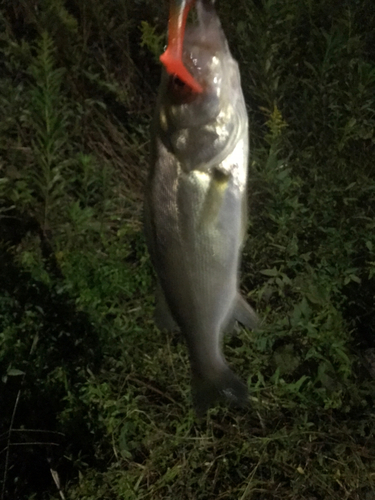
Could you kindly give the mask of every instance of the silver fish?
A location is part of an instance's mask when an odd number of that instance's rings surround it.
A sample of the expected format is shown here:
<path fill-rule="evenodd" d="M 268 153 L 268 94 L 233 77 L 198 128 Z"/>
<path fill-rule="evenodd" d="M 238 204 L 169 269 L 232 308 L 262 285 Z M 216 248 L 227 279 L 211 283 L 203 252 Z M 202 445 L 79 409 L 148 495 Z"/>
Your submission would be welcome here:
<path fill-rule="evenodd" d="M 238 292 L 240 256 L 246 229 L 247 213 L 246 194 L 248 153 L 248 122 L 237 63 L 232 57 L 212 0 L 197 0 L 198 24 L 186 27 L 182 55 L 183 64 L 199 85 L 194 89 L 177 76 L 163 72 L 152 130 L 151 166 L 145 194 L 145 229 L 147 242 L 153 265 L 156 271 L 162 295 L 157 309 L 164 308 L 165 323 L 170 329 L 176 322 L 186 340 L 189 352 L 192 375 L 193 400 L 198 412 L 203 413 L 218 399 L 223 399 L 233 405 L 244 406 L 248 397 L 247 386 L 229 369 L 221 349 L 222 334 L 235 319 L 251 329 L 257 326 L 257 315 Z"/>

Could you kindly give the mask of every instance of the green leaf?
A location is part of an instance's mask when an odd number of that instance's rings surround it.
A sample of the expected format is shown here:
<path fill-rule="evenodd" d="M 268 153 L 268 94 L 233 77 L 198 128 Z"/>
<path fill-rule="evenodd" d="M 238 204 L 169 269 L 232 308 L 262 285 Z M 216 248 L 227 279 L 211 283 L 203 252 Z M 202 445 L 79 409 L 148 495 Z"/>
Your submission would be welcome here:
<path fill-rule="evenodd" d="M 261 270 L 260 273 L 266 276 L 270 276 L 274 277 L 279 275 L 279 271 L 275 268 L 271 269 L 269 269 Z"/>
<path fill-rule="evenodd" d="M 12 368 L 11 368 L 7 371 L 7 375 L 10 376 L 18 376 L 23 375 L 26 373 L 18 369 Z"/>

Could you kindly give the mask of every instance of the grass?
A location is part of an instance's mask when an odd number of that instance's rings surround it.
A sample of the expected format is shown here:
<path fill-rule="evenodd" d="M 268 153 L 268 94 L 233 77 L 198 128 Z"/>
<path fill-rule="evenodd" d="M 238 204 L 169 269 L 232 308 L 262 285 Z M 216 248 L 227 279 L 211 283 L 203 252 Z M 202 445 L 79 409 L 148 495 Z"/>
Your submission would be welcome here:
<path fill-rule="evenodd" d="M 232 365 L 248 382 L 252 404 L 247 410 L 211 409 L 206 418 L 198 421 L 191 408 L 188 356 L 181 340 L 157 330 L 153 322 L 154 280 L 142 230 L 142 193 L 147 170 L 148 126 L 154 105 L 160 69 L 157 61 L 166 25 L 166 8 L 144 0 L 119 4 L 107 1 L 44 0 L 36 10 L 31 2 L 15 2 L 0 8 L 0 95 L 3 118 L 0 123 L 0 447 L 1 499 L 190 499 L 371 500 L 375 499 L 374 382 L 373 356 L 375 327 L 374 146 L 375 115 L 374 10 L 371 1 L 338 3 L 286 1 L 221 2 L 219 9 L 231 48 L 239 62 L 250 119 L 251 139 L 249 200 L 250 220 L 241 273 L 243 290 L 264 320 L 260 330 L 225 338 L 225 352 Z"/>

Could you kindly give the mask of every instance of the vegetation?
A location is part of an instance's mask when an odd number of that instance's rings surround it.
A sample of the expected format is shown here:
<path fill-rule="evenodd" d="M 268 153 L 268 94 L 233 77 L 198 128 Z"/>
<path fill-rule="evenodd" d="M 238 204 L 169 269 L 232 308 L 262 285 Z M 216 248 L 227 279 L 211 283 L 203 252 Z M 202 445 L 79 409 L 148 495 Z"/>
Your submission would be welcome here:
<path fill-rule="evenodd" d="M 0 445 L 1 500 L 45 499 L 90 500 L 190 499 L 375 500 L 375 280 L 375 12 L 372 0 L 332 2 L 305 0 L 222 0 L 219 10 L 232 52 L 239 61 L 250 120 L 251 140 L 249 201 L 251 214 L 241 273 L 243 290 L 264 320 L 259 332 L 245 331 L 226 339 L 226 355 L 239 374 L 248 378 L 252 404 L 245 410 L 211 409 L 205 420 L 197 420 L 191 408 L 188 359 L 184 344 L 153 326 L 153 275 L 142 232 L 142 192 L 147 169 L 148 133 L 160 72 L 158 58 L 166 32 L 167 6 L 148 0 L 16 0 L 0 3 L 0 367 Z"/>

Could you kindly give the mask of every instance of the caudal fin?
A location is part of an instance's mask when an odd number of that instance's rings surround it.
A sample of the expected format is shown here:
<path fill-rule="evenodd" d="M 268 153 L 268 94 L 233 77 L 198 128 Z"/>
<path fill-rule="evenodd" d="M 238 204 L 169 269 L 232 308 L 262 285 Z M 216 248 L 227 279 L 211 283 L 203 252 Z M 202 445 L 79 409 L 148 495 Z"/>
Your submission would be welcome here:
<path fill-rule="evenodd" d="M 221 371 L 213 378 L 205 379 L 193 377 L 192 384 L 193 403 L 196 410 L 199 415 L 205 414 L 207 410 L 217 402 L 222 401 L 226 403 L 230 406 L 239 407 L 244 407 L 248 401 L 248 391 L 247 387 L 233 372 L 226 364 Z"/>

